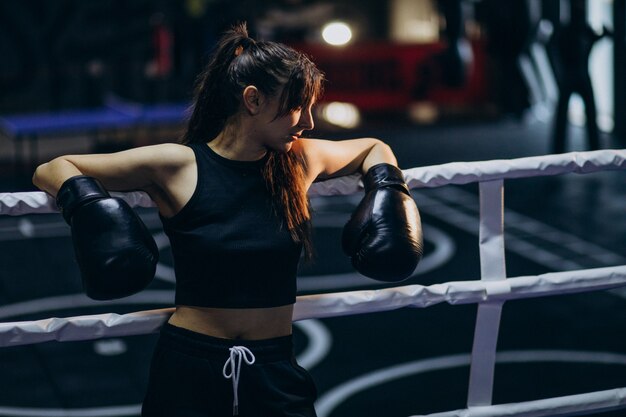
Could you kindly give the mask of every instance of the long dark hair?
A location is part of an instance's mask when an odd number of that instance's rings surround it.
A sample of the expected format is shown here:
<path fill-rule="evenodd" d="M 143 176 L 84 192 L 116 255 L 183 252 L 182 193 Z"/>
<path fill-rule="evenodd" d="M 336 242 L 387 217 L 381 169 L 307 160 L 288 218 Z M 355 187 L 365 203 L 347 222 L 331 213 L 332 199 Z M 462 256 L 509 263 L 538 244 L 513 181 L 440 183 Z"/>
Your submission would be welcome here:
<path fill-rule="evenodd" d="M 323 74 L 308 57 L 283 44 L 272 42 L 258 42 L 248 36 L 246 23 L 239 23 L 223 34 L 209 62 L 197 81 L 194 106 L 187 129 L 182 138 L 183 143 L 211 141 L 225 128 L 229 119 L 239 111 L 243 89 L 249 85 L 254 85 L 266 96 L 275 96 L 282 87 L 277 118 L 306 107 L 322 94 Z M 280 152 L 268 150 L 269 156 L 263 172 L 266 184 L 272 195 L 275 209 L 282 214 L 294 241 L 303 243 L 306 259 L 310 259 L 313 254 L 309 219 L 310 213 L 305 183 L 305 164 L 302 156 L 294 152 Z"/>

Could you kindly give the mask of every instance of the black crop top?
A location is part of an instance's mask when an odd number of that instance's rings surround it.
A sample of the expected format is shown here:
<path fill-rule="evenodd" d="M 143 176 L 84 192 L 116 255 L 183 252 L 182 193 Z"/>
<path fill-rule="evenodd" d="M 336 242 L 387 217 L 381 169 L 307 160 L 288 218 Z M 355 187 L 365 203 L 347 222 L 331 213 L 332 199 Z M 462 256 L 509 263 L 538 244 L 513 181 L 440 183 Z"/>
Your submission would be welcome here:
<path fill-rule="evenodd" d="M 294 303 L 296 294 L 296 276 L 302 245 L 293 241 L 287 228 L 276 214 L 261 171 L 268 157 L 255 161 L 236 161 L 227 159 L 217 154 L 206 143 L 188 144 L 195 153 L 198 175 L 196 188 L 190 200 L 177 214 L 170 218 L 162 218 L 164 230 L 170 239 L 176 276 L 176 305 L 227 308 L 253 308 L 281 306 Z"/>

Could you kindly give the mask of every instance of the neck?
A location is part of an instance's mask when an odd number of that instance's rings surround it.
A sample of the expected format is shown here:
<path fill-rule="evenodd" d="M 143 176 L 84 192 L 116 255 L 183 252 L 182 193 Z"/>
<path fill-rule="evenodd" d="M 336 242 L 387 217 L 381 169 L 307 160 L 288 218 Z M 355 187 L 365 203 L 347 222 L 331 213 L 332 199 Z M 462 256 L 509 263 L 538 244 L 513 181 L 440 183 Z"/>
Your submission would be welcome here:
<path fill-rule="evenodd" d="M 244 127 L 238 127 L 243 124 L 235 123 L 231 123 L 226 125 L 224 129 L 212 140 L 207 144 L 217 153 L 227 159 L 245 161 L 254 161 L 263 158 L 267 152 L 267 149 L 254 143 L 246 132 L 250 131 Z"/>

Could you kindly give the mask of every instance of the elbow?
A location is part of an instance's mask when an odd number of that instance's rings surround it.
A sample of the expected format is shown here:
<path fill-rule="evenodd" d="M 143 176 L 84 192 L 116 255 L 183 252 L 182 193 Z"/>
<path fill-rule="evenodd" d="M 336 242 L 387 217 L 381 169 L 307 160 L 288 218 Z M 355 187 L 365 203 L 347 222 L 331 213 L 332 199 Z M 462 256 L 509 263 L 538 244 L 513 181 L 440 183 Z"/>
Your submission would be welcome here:
<path fill-rule="evenodd" d="M 386 143 L 382 141 L 378 141 L 377 147 L 378 145 L 382 151 L 382 152 L 389 161 L 390 162 L 396 165 L 397 165 L 397 161 L 393 151 L 391 147 Z"/>
<path fill-rule="evenodd" d="M 390 148 L 382 139 L 373 137 L 369 139 L 371 139 L 373 143 L 373 147 Z"/>
<path fill-rule="evenodd" d="M 38 188 L 43 190 L 45 182 L 46 172 L 49 171 L 49 166 L 50 162 L 38 165 L 33 174 L 32 179 L 32 183 Z"/>
<path fill-rule="evenodd" d="M 33 184 L 39 188 L 42 188 L 50 179 L 54 174 L 60 164 L 62 164 L 62 157 L 58 157 L 50 161 L 37 166 L 33 174 L 32 179 Z"/>
<path fill-rule="evenodd" d="M 381 140 L 376 138 L 371 138 L 372 142 L 372 145 L 369 150 L 361 165 L 361 171 L 366 174 L 372 166 L 383 163 L 397 166 L 397 160 L 390 146 Z"/>
<path fill-rule="evenodd" d="M 57 192 L 64 180 L 72 176 L 80 174 L 74 166 L 68 161 L 62 157 L 58 157 L 48 162 L 40 165 L 35 170 L 32 177 L 32 183 L 38 188 L 54 196 L 55 196 Z"/>
<path fill-rule="evenodd" d="M 374 146 L 379 154 L 384 155 L 384 157 L 393 159 L 395 162 L 395 157 L 393 153 L 393 151 L 389 145 L 383 141 L 379 139 L 375 139 L 375 144 Z"/>

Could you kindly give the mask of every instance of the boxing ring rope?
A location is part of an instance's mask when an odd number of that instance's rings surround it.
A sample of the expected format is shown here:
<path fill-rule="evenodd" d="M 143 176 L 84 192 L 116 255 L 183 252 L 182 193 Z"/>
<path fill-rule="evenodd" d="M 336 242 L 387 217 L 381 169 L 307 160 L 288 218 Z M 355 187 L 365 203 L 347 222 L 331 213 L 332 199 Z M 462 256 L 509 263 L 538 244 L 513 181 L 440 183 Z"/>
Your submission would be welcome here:
<path fill-rule="evenodd" d="M 595 412 L 626 407 L 626 387 L 610 390 L 520 403 L 492 405 L 493 378 L 496 359 L 497 340 L 502 307 L 507 300 L 583 292 L 615 288 L 626 285 L 626 265 L 508 278 L 505 269 L 503 203 L 504 180 L 509 179 L 626 169 L 626 150 L 601 150 L 503 160 L 444 164 L 436 166 L 414 168 L 403 171 L 410 188 L 439 187 L 452 184 L 479 183 L 480 214 L 479 229 L 481 280 L 453 281 L 429 286 L 411 285 L 382 289 L 299 296 L 294 311 L 294 320 L 299 320 L 384 311 L 407 307 L 427 307 L 444 301 L 452 305 L 478 303 L 478 309 L 470 367 L 467 409 L 431 414 L 427 417 L 473 417 L 502 416 L 531 417 L 577 415 L 583 412 Z M 52 340 L 67 341 L 150 333 L 156 331 L 174 310 L 170 308 L 124 314 L 106 314 L 10 323 L 0 323 L 0 346 L 15 346 Z M 42 192 L 0 193 L 0 215 L 18 215 L 56 212 L 54 200 Z M 361 188 L 357 176 L 334 179 L 314 184 L 309 195 L 323 196 L 355 193 Z M 127 200 L 133 207 L 150 207 L 155 205 L 143 192 L 113 193 Z"/>

